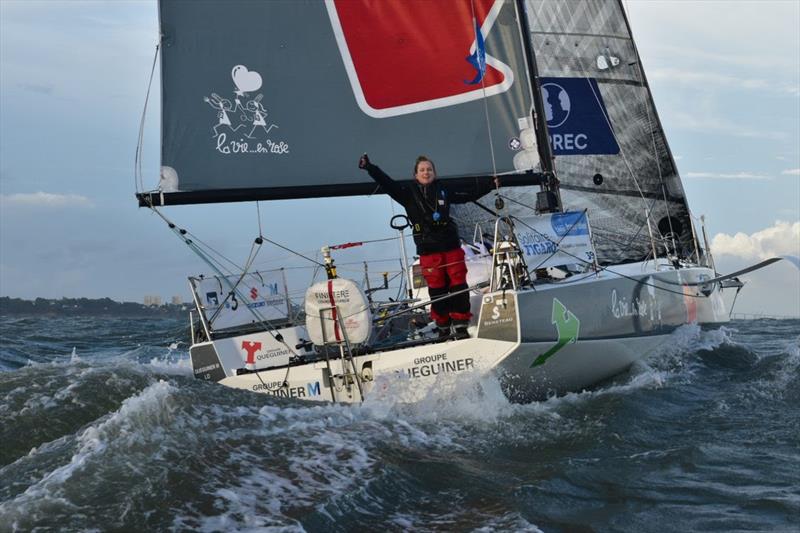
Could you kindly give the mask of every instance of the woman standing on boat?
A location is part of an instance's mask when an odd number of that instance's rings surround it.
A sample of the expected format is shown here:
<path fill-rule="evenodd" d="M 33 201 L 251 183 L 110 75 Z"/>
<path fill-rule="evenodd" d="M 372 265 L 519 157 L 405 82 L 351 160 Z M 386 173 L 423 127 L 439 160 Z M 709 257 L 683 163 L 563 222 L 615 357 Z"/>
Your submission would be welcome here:
<path fill-rule="evenodd" d="M 414 166 L 414 182 L 396 182 L 370 161 L 366 153 L 359 161 L 359 168 L 366 170 L 369 174 L 391 198 L 404 207 L 413 229 L 413 235 L 423 274 L 432 300 L 431 315 L 437 326 L 440 337 L 448 336 L 452 327 L 456 338 L 468 338 L 467 327 L 471 317 L 469 295 L 466 280 L 467 269 L 456 224 L 450 217 L 450 205 L 473 201 L 488 193 L 499 184 L 498 178 L 477 184 L 468 191 L 449 191 L 437 181 L 434 163 L 425 156 L 418 156 Z M 448 293 L 459 293 L 447 298 L 441 298 Z"/>

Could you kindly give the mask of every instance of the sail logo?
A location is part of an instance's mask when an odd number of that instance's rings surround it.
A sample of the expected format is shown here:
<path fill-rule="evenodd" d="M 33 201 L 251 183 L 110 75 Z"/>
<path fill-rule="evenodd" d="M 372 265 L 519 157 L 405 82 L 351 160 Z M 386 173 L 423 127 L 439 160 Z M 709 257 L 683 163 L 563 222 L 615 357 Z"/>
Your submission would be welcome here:
<path fill-rule="evenodd" d="M 546 83 L 541 86 L 542 96 L 545 109 L 546 119 L 548 127 L 552 128 L 556 128 L 562 125 L 568 119 L 571 108 L 571 102 L 568 93 L 559 85 L 555 83 Z"/>
<path fill-rule="evenodd" d="M 233 89 L 229 97 L 225 98 L 214 92 L 202 99 L 215 112 L 217 121 L 212 127 L 214 148 L 220 155 L 257 154 L 277 156 L 289 154 L 289 145 L 286 141 L 276 138 L 276 131 L 280 127 L 268 119 L 269 114 L 262 102 L 264 98 L 263 93 L 257 93 L 263 87 L 263 79 L 260 73 L 240 64 L 233 67 L 230 74 L 233 85 Z"/>
<path fill-rule="evenodd" d="M 612 128 L 610 119 L 596 80 L 592 78 L 541 78 L 541 86 L 542 100 L 548 128 L 553 155 L 604 155 L 618 154 L 620 150 Z"/>
<path fill-rule="evenodd" d="M 514 83 L 514 73 L 510 66 L 489 53 L 486 44 L 501 11 L 506 4 L 505 0 L 473 0 L 469 2 L 454 2 L 450 0 L 429 0 L 414 3 L 414 16 L 408 16 L 408 6 L 403 2 L 375 2 L 371 0 L 325 0 L 325 5 L 352 90 L 359 108 L 371 118 L 386 118 L 455 105 L 506 92 Z M 420 31 L 427 24 L 435 25 L 435 31 Z M 499 33 L 511 31 L 499 24 L 494 32 Z"/>

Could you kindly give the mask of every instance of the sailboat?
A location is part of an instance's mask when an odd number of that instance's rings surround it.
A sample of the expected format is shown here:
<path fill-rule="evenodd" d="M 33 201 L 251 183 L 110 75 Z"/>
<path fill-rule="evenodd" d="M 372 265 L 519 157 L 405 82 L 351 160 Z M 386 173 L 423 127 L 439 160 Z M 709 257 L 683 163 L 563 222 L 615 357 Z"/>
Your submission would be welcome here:
<path fill-rule="evenodd" d="M 189 279 L 193 297 L 191 361 L 196 378 L 281 397 L 350 403 L 387 391 L 395 379 L 414 384 L 412 400 L 454 375 L 492 375 L 512 402 L 524 402 L 592 386 L 622 372 L 666 343 L 675 329 L 685 324 L 720 325 L 729 319 L 722 291 L 742 288 L 736 276 L 718 276 L 704 235 L 693 219 L 620 0 L 338 0 L 193 2 L 160 0 L 160 23 L 162 171 L 157 189 L 137 191 L 138 205 L 154 210 L 212 271 Z M 354 162 L 367 149 L 391 175 L 404 175 L 417 153 L 431 154 L 440 172 L 437 179 L 450 189 L 466 188 L 499 175 L 503 186 L 475 202 L 452 209 L 467 251 L 473 318 L 468 338 L 437 337 L 426 322 L 430 300 L 418 269 L 403 247 L 400 298 L 379 298 L 382 286 L 339 277 L 335 258 L 342 246 L 325 246 L 318 264 L 325 277 L 306 289 L 302 302 L 292 298 L 285 270 L 253 270 L 251 256 L 238 272 L 225 266 L 164 212 L 161 206 L 381 194 Z M 400 215 L 390 220 L 401 245 L 409 235 L 408 222 Z M 279 236 L 260 235 L 253 247 L 275 242 Z"/>

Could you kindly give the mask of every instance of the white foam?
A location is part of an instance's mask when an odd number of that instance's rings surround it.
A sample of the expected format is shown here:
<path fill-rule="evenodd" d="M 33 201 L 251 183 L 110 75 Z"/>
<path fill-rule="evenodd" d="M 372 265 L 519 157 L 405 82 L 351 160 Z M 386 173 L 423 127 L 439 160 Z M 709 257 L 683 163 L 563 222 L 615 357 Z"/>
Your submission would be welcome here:
<path fill-rule="evenodd" d="M 492 373 L 443 373 L 436 376 L 433 382 L 412 379 L 404 374 L 380 376 L 364 404 L 376 417 L 388 419 L 402 413 L 418 421 L 431 422 L 450 419 L 490 422 L 513 413 L 516 407 L 510 403 L 502 391 L 498 380 Z"/>
<path fill-rule="evenodd" d="M 150 360 L 148 365 L 160 373 L 171 375 L 193 376 L 193 372 L 190 358 L 188 356 L 175 359 L 177 358 L 161 358 L 155 357 Z"/>

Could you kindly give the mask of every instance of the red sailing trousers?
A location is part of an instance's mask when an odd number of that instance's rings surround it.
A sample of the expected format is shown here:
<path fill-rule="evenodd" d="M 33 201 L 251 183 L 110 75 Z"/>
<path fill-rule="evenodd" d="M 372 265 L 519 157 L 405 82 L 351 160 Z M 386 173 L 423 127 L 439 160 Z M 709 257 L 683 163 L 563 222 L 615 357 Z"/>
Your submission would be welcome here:
<path fill-rule="evenodd" d="M 436 300 L 449 293 L 457 292 L 467 288 L 466 278 L 467 268 L 464 259 L 464 251 L 460 248 L 447 251 L 420 255 L 420 264 L 422 272 L 428 286 L 429 294 L 432 300 Z M 463 293 L 436 301 L 431 306 L 431 316 L 438 326 L 446 326 L 452 321 L 467 321 L 471 318 L 469 296 L 469 291 L 464 291 Z"/>

